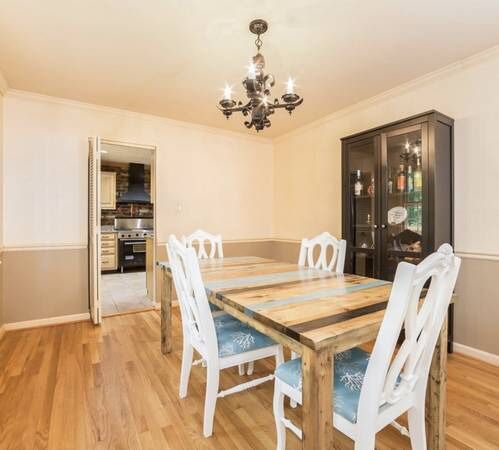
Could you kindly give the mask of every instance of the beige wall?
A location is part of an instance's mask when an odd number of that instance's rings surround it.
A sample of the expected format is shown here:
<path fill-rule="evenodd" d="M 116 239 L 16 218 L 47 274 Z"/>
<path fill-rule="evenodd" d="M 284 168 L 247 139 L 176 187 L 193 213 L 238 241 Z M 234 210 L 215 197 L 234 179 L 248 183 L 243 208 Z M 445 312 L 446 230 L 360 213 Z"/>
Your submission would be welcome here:
<path fill-rule="evenodd" d="M 157 191 L 158 231 L 159 240 L 164 241 L 169 233 L 186 233 L 200 227 L 220 232 L 227 239 L 267 238 L 272 233 L 273 179 L 273 165 L 272 142 L 262 139 L 159 118 L 45 97 L 9 91 L 5 99 L 5 146 L 4 157 L 5 195 L 4 244 L 7 248 L 55 245 L 87 245 L 87 137 L 96 135 L 110 139 L 158 146 L 157 163 Z"/>
<path fill-rule="evenodd" d="M 274 143 L 274 159 L 275 237 L 283 239 L 300 239 L 327 230 L 336 235 L 341 235 L 341 137 L 435 108 L 455 119 L 455 249 L 466 258 L 457 291 L 460 295 L 456 308 L 456 342 L 499 354 L 499 328 L 490 321 L 490 317 L 499 317 L 499 285 L 493 280 L 498 276 L 499 236 L 495 231 L 499 218 L 497 170 L 499 166 L 498 136 L 499 118 L 499 48 L 490 51 L 356 105 L 277 139 Z M 477 294 L 483 290 L 487 295 Z"/>

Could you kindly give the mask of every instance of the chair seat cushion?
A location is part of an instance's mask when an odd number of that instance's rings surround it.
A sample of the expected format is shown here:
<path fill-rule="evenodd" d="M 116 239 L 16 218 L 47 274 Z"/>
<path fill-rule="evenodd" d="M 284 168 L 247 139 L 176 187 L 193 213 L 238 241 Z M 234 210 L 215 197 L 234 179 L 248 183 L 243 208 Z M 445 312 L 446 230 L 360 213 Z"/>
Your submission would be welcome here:
<path fill-rule="evenodd" d="M 275 341 L 233 317 L 228 314 L 213 317 L 217 335 L 219 357 L 226 357 L 271 346 L 276 345 Z"/>
<path fill-rule="evenodd" d="M 335 355 L 334 368 L 334 397 L 333 402 L 334 408 L 334 412 L 340 415 L 352 423 L 356 423 L 357 419 L 357 411 L 360 394 L 365 374 L 371 353 L 366 352 L 359 348 L 354 348 Z M 294 388 L 300 391 L 302 390 L 301 357 L 287 361 L 277 368 L 275 375 L 279 379 Z"/>

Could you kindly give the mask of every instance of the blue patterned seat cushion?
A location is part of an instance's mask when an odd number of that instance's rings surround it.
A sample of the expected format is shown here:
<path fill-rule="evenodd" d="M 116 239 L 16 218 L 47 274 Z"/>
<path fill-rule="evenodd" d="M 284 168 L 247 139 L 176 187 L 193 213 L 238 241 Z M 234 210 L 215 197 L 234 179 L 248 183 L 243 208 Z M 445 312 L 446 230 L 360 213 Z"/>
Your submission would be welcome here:
<path fill-rule="evenodd" d="M 335 355 L 334 370 L 334 412 L 340 415 L 352 423 L 356 423 L 357 419 L 357 411 L 360 394 L 365 374 L 369 360 L 370 354 L 359 348 L 354 348 Z M 275 372 L 276 377 L 298 390 L 302 391 L 301 357 L 288 361 L 280 365 Z"/>
<path fill-rule="evenodd" d="M 224 314 L 213 318 L 217 335 L 219 357 L 226 357 L 274 345 L 277 345 L 273 340 L 249 326 L 241 322 L 228 314 Z"/>

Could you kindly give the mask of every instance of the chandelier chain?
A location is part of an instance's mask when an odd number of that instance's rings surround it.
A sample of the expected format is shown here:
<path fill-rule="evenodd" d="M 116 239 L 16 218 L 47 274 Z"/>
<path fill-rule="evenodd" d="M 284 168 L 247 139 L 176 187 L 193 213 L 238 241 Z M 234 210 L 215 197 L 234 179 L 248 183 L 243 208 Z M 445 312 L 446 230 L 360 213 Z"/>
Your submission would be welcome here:
<path fill-rule="evenodd" d="M 263 43 L 261 39 L 260 38 L 260 34 L 258 34 L 257 37 L 256 41 L 255 39 L 255 44 L 257 48 L 258 52 L 259 52 L 261 47 Z"/>

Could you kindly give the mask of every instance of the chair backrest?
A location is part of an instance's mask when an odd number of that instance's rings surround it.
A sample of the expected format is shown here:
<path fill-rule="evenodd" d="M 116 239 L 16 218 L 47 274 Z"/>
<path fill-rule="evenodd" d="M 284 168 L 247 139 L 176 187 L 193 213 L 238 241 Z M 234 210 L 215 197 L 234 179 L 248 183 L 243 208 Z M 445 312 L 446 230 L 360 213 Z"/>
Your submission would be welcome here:
<path fill-rule="evenodd" d="M 377 414 L 380 405 L 396 403 L 407 395 L 416 390 L 415 394 L 424 396 L 433 352 L 443 325 L 459 271 L 461 260 L 454 255 L 452 247 L 448 244 L 443 244 L 437 251 L 426 258 L 417 266 L 404 262 L 398 265 L 391 293 L 383 320 L 366 372 L 360 396 L 357 421 L 369 423 Z M 406 337 L 396 353 L 395 349 L 403 325 Z M 429 279 L 430 283 L 425 298 L 421 300 L 422 290 Z"/>
<path fill-rule="evenodd" d="M 183 235 L 182 240 L 187 247 L 194 248 L 197 244 L 197 258 L 202 259 L 223 258 L 222 238 L 221 235 L 213 235 L 209 233 L 202 230 L 198 230 L 186 237 Z M 210 248 L 208 253 L 205 247 L 205 243 L 210 244 Z"/>
<path fill-rule="evenodd" d="M 298 263 L 301 266 L 306 266 L 324 270 L 333 271 L 339 273 L 343 273 L 346 250 L 346 241 L 337 239 L 328 232 L 324 232 L 319 235 L 311 239 L 304 238 L 301 242 L 300 253 Z M 314 250 L 316 246 L 320 246 L 320 252 L 316 261 L 314 263 Z M 328 247 L 332 248 L 331 258 L 328 263 L 327 259 Z"/>
<path fill-rule="evenodd" d="M 193 344 L 196 349 L 203 348 L 207 350 L 211 350 L 218 356 L 218 347 L 215 328 L 206 293 L 203 283 L 199 266 L 199 262 L 194 249 L 185 247 L 173 234 L 168 239 L 167 249 L 168 257 L 177 294 L 180 306 L 183 331 Z"/>

